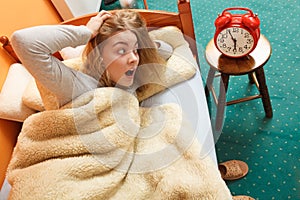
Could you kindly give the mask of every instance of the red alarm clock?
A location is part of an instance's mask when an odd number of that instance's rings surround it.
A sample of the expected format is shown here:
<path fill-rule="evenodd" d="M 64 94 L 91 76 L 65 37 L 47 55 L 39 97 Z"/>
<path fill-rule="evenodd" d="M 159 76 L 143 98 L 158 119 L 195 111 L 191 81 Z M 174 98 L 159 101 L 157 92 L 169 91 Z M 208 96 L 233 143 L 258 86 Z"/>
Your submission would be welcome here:
<path fill-rule="evenodd" d="M 259 39 L 260 35 L 260 21 L 257 15 L 253 13 L 250 9 L 246 8 L 232 7 L 234 8 L 228 8 L 223 11 L 221 15 L 220 13 L 215 21 L 215 25 L 216 29 L 214 37 L 214 42 L 217 49 L 223 54 L 229 57 L 237 58 L 245 56 L 251 53 L 255 48 Z M 234 14 L 227 11 L 237 10 L 248 11 L 243 14 Z"/>

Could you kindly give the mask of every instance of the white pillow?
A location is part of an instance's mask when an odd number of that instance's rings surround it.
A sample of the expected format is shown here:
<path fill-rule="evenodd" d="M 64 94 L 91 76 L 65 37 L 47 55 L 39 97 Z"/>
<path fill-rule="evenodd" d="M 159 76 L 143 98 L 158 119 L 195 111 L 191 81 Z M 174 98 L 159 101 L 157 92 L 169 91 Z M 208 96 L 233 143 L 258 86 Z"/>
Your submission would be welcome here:
<path fill-rule="evenodd" d="M 79 45 L 81 46 L 73 47 L 67 47 L 63 48 L 60 52 L 61 57 L 62 55 L 63 60 L 66 60 L 80 57 L 81 56 L 83 51 L 85 47 L 85 45 Z"/>
<path fill-rule="evenodd" d="M 23 94 L 30 80 L 34 79 L 29 72 L 25 68 L 22 64 L 15 63 L 10 66 L 7 76 L 0 93 L 0 118 L 15 121 L 23 122 L 27 117 L 36 112 L 36 111 L 30 108 L 23 104 L 22 99 Z"/>
<path fill-rule="evenodd" d="M 30 80 L 24 92 L 23 91 L 22 101 L 26 106 L 34 110 L 39 111 L 43 111 L 45 110 L 40 93 L 37 86 L 35 79 L 31 79 L 33 80 Z"/>

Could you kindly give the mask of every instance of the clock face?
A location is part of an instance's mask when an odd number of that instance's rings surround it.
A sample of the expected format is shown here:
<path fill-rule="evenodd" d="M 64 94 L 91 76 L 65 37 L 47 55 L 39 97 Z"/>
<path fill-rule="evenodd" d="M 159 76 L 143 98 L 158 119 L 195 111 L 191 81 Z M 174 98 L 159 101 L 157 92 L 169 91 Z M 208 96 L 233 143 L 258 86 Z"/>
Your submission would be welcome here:
<path fill-rule="evenodd" d="M 224 54 L 231 57 L 239 57 L 244 56 L 248 54 L 251 52 L 254 46 L 254 40 L 252 35 L 246 29 L 238 27 L 231 27 L 223 30 L 218 34 L 216 40 L 216 44 L 219 50 Z"/>

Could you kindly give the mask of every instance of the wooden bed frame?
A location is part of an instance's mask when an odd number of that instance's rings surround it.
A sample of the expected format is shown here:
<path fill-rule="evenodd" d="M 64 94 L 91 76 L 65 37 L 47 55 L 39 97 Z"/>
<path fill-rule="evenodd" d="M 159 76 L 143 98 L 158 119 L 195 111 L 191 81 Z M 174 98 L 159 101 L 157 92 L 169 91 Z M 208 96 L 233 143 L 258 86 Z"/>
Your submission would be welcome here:
<path fill-rule="evenodd" d="M 195 58 L 199 66 L 198 54 L 196 46 L 196 40 L 194 30 L 193 20 L 192 15 L 190 4 L 190 0 L 178 0 L 177 3 L 178 8 L 178 12 L 170 12 L 154 10 L 149 10 L 147 5 L 145 9 L 136 9 L 142 16 L 147 22 L 147 26 L 152 28 L 157 28 L 165 26 L 176 26 L 182 31 L 185 36 L 185 38 L 188 42 Z M 0 41 L 4 50 L 14 59 L 14 62 L 20 62 L 13 49 L 7 36 L 1 36 Z M 62 22 L 62 24 L 68 24 L 79 25 L 86 24 L 89 19 L 97 13 L 90 14 L 79 17 Z M 4 174 L 5 172 L 0 171 L 0 189 L 2 186 Z M 7 123 L 2 121 L 0 125 L 2 128 L 10 125 L 12 121 L 7 121 Z M 2 169 L 6 169 L 8 162 L 0 162 L 0 166 Z M 10 135 L 11 129 L 5 129 L 5 134 Z M 11 142 L 15 142 L 17 136 L 10 138 L 14 141 L 8 141 Z M 1 154 L 5 154 L 7 152 L 1 152 Z M 7 140 L 3 142 L 8 142 Z M 6 154 L 11 153 L 11 151 Z M 9 157 L 12 155 L 8 155 Z"/>
<path fill-rule="evenodd" d="M 132 9 L 138 11 L 141 15 L 146 21 L 147 25 L 150 29 L 153 29 L 165 26 L 175 26 L 179 28 L 184 34 L 185 38 L 188 42 L 198 64 L 199 64 L 198 59 L 198 54 L 196 44 L 196 39 L 194 31 L 193 19 L 189 0 L 178 0 L 177 4 L 178 8 L 178 13 L 172 12 L 163 11 L 155 10 L 149 10 L 147 4 L 145 4 L 146 9 Z M 62 24 L 66 24 L 79 25 L 86 24 L 90 18 L 96 15 L 98 13 L 93 13 L 85 15 L 64 21 Z M 0 36 L 0 42 L 2 43 L 2 47 L 9 53 L 16 62 L 20 62 L 17 56 L 14 52 L 9 40 L 8 36 Z M 56 57 L 61 58 L 57 52 Z"/>

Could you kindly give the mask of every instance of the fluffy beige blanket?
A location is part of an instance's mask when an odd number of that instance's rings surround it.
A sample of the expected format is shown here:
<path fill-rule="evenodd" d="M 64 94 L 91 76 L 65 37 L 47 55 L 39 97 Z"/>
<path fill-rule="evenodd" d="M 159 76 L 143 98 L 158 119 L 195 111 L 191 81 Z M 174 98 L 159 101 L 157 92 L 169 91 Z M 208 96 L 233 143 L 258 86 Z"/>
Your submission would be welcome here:
<path fill-rule="evenodd" d="M 216 166 L 209 157 L 202 159 L 198 156 L 201 148 L 187 122 L 183 120 L 180 106 L 173 104 L 167 104 L 149 108 L 141 108 L 135 96 L 125 91 L 115 88 L 100 88 L 80 96 L 72 103 L 59 110 L 49 110 L 32 115 L 26 119 L 21 132 L 8 169 L 8 179 L 12 186 L 10 199 L 71 199 L 115 199 L 119 200 L 150 199 L 218 199 L 222 200 L 231 199 L 230 193 L 225 183 L 221 178 Z"/>

